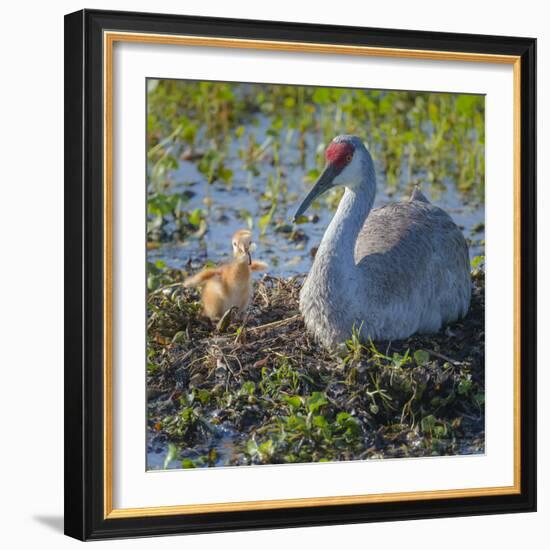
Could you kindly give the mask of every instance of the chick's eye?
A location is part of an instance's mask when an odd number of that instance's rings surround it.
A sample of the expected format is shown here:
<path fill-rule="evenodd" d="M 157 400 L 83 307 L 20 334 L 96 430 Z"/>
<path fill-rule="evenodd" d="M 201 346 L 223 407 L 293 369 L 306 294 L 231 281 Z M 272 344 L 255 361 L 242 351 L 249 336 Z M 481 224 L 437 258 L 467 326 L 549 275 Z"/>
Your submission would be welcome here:
<path fill-rule="evenodd" d="M 347 163 L 351 162 L 352 158 L 352 156 L 353 155 L 350 154 L 346 155 L 346 161 Z"/>

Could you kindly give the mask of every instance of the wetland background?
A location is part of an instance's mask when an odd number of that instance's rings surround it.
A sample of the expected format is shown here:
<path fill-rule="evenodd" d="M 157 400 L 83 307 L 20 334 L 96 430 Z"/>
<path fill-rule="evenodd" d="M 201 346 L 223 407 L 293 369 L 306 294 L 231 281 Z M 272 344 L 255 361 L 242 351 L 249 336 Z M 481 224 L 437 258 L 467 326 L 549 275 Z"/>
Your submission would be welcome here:
<path fill-rule="evenodd" d="M 151 79 L 147 83 L 147 265 L 148 309 L 147 332 L 147 393 L 148 469 L 484 453 L 484 97 L 473 95 Z M 362 343 L 352 336 L 339 352 L 327 353 L 305 335 L 297 307 L 299 288 L 310 267 L 316 249 L 342 194 L 338 189 L 320 198 L 309 215 L 291 224 L 292 214 L 315 180 L 324 164 L 323 150 L 334 136 L 345 133 L 361 135 L 375 160 L 378 187 L 376 203 L 406 199 L 417 183 L 431 201 L 445 209 L 462 229 L 469 243 L 474 285 L 472 308 L 467 318 L 436 335 L 399 342 Z M 257 247 L 254 257 L 269 263 L 269 274 L 258 280 L 248 322 L 230 325 L 222 334 L 201 317 L 198 293 L 183 289 L 180 281 L 195 270 L 230 259 L 232 232 L 247 227 L 253 231 Z"/>

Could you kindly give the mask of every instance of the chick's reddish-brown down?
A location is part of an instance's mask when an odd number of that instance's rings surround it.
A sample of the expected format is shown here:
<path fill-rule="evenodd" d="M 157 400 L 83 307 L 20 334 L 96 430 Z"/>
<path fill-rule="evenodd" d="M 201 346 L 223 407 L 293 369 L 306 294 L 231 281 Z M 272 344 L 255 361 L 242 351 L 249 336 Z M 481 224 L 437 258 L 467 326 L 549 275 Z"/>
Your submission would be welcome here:
<path fill-rule="evenodd" d="M 252 271 L 265 271 L 268 265 L 263 262 L 251 260 L 251 253 L 254 249 L 251 232 L 247 230 L 239 230 L 232 236 L 232 242 L 234 261 L 217 267 L 204 270 L 183 282 L 185 287 L 202 287 L 202 300 L 204 314 L 212 320 L 219 320 L 226 311 L 235 307 L 240 314 L 245 311 L 250 302 L 252 294 Z"/>

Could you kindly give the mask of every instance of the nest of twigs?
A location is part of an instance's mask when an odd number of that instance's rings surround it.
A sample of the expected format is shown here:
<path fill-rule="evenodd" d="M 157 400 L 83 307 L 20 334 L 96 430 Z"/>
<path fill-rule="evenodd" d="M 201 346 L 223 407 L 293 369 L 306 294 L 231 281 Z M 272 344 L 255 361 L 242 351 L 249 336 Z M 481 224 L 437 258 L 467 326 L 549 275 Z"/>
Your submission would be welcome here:
<path fill-rule="evenodd" d="M 362 342 L 352 338 L 337 350 L 329 353 L 307 334 L 297 304 L 303 277 L 284 279 L 266 276 L 255 285 L 254 299 L 245 319 L 230 319 L 221 330 L 202 316 L 198 293 L 182 288 L 177 271 L 170 274 L 172 282 L 151 292 L 148 299 L 148 413 L 149 457 L 169 455 L 163 464 L 168 467 L 187 467 L 296 462 L 479 453 L 484 451 L 484 278 L 481 272 L 475 274 L 471 309 L 467 317 L 434 335 L 413 337 L 399 342 Z"/>

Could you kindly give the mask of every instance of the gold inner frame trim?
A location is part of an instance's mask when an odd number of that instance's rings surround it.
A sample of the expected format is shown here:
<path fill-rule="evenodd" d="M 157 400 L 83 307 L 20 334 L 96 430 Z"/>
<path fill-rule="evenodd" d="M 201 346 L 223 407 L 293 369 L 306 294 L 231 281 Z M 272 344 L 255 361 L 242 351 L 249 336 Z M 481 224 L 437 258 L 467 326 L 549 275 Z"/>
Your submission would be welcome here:
<path fill-rule="evenodd" d="M 521 193 L 521 87 L 521 65 L 519 56 L 457 52 L 388 48 L 263 40 L 237 39 L 211 37 L 105 31 L 103 36 L 104 106 L 104 359 L 104 519 L 163 516 L 204 513 L 341 505 L 491 496 L 517 494 L 521 492 L 521 479 L 520 384 L 521 378 L 520 349 L 520 276 L 521 256 L 520 251 Z M 514 443 L 514 484 L 510 486 L 339 496 L 250 501 L 118 509 L 113 509 L 113 447 L 112 443 L 113 403 L 112 379 L 113 373 L 112 351 L 113 327 L 112 288 L 113 218 L 113 47 L 116 42 L 265 50 L 275 51 L 368 56 L 447 61 L 506 64 L 513 64 L 514 146 L 514 380 L 514 417 L 513 421 Z"/>

